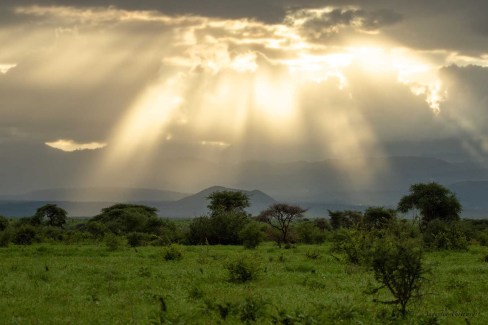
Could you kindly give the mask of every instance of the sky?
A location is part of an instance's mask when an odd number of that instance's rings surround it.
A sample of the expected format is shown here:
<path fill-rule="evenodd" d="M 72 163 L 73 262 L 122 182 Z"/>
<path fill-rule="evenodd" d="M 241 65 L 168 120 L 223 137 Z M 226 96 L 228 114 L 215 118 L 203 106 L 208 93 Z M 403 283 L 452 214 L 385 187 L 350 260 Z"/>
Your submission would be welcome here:
<path fill-rule="evenodd" d="M 0 195 L 51 187 L 101 186 L 135 186 L 190 191 L 206 184 L 193 181 L 199 177 L 194 161 L 208 161 L 231 164 L 247 161 L 291 162 L 346 158 L 353 163 L 346 167 L 366 180 L 374 176 L 374 171 L 369 171 L 365 157 L 396 155 L 439 155 L 458 160 L 485 160 L 488 150 L 488 3 L 484 0 L 440 0 L 420 1 L 364 0 L 350 1 L 288 0 L 131 1 L 79 0 L 49 1 L 1 0 L 0 5 Z M 162 173 L 173 173 L 173 181 L 164 183 L 156 176 Z"/>

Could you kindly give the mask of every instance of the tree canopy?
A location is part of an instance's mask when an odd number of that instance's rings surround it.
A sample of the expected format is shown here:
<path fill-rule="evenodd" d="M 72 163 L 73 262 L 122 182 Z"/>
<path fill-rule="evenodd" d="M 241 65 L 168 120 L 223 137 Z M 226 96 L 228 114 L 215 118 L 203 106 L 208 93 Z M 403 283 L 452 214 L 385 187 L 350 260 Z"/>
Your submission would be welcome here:
<path fill-rule="evenodd" d="M 164 225 L 164 221 L 157 216 L 157 209 L 143 205 L 127 204 L 118 204 L 102 209 L 101 213 L 89 221 L 94 222 L 98 222 L 104 224 L 112 233 L 140 232 L 159 234 L 160 228 Z"/>
<path fill-rule="evenodd" d="M 445 187 L 435 182 L 429 183 L 421 183 L 413 184 L 409 189 L 410 194 L 401 198 L 397 209 L 401 212 L 405 213 L 413 209 L 419 210 L 422 217 L 422 223 L 424 226 L 430 222 L 436 219 L 444 221 L 452 221 L 459 220 L 459 215 L 462 210 L 462 207 L 455 194 Z"/>
<path fill-rule="evenodd" d="M 48 226 L 60 227 L 62 228 L 64 224 L 66 224 L 67 215 L 67 211 L 59 207 L 55 204 L 47 204 L 37 209 L 35 215 L 31 219 L 31 223 L 35 225 L 40 225 L 46 218 Z"/>
<path fill-rule="evenodd" d="M 279 244 L 283 243 L 288 244 L 289 242 L 289 229 L 290 225 L 295 219 L 302 218 L 304 213 L 307 211 L 299 206 L 282 203 L 275 203 L 265 210 L 258 216 L 258 220 L 268 223 L 272 227 L 279 231 L 281 233 L 281 237 L 278 243 Z"/>
<path fill-rule="evenodd" d="M 221 212 L 241 212 L 245 213 L 244 209 L 250 206 L 249 196 L 244 193 L 239 191 L 217 191 L 219 192 L 214 192 L 206 198 L 210 201 L 207 207 L 211 211 L 212 215 Z"/>

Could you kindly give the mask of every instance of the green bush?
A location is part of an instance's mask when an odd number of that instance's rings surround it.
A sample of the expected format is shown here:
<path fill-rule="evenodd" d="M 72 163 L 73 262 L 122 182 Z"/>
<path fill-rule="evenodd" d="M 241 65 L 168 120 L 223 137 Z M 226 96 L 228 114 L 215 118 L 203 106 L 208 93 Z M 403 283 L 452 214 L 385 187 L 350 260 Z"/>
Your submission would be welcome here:
<path fill-rule="evenodd" d="M 335 232 L 332 239 L 333 243 L 331 248 L 332 252 L 336 252 L 345 254 L 347 261 L 353 264 L 362 265 L 369 265 L 371 261 L 375 237 L 373 233 L 357 229 L 349 229 L 341 228 Z"/>
<path fill-rule="evenodd" d="M 12 231 L 11 227 L 7 227 L 2 231 L 0 233 L 0 247 L 8 247 L 10 240 L 11 242 L 12 236 Z"/>
<path fill-rule="evenodd" d="M 320 244 L 325 242 L 326 236 L 326 231 L 318 227 L 317 223 L 310 221 L 303 221 L 298 223 L 297 223 L 294 229 L 297 239 L 297 241 L 302 243 L 309 244 Z"/>
<path fill-rule="evenodd" d="M 138 232 L 131 232 L 126 236 L 128 243 L 129 246 L 134 247 L 147 245 L 153 238 L 153 237 L 147 234 Z"/>
<path fill-rule="evenodd" d="M 469 244 L 466 233 L 460 222 L 447 222 L 437 219 L 435 219 L 427 224 L 422 234 L 425 247 L 434 250 L 467 250 Z"/>
<path fill-rule="evenodd" d="M 37 234 L 36 229 L 32 226 L 27 224 L 23 224 L 15 231 L 12 242 L 18 245 L 31 245 L 37 238 Z"/>
<path fill-rule="evenodd" d="M 108 251 L 115 251 L 119 249 L 122 245 L 123 247 L 123 239 L 120 237 L 111 233 L 109 233 L 105 235 L 104 240 L 105 245 Z"/>
<path fill-rule="evenodd" d="M 3 231 L 8 227 L 9 223 L 8 219 L 5 217 L 0 215 L 0 231 Z"/>
<path fill-rule="evenodd" d="M 179 246 L 174 244 L 172 244 L 164 249 L 163 253 L 163 257 L 165 261 L 177 261 L 182 259 L 183 257 L 183 255 Z"/>
<path fill-rule="evenodd" d="M 418 240 L 413 239 L 407 240 L 400 238 L 389 237 L 380 241 L 373 252 L 373 258 L 372 263 L 375 280 L 381 285 L 370 292 L 376 294 L 382 289 L 387 288 L 394 299 L 386 301 L 375 299 L 375 301 L 383 303 L 396 305 L 401 315 L 405 317 L 407 305 L 411 299 L 420 297 L 420 291 L 426 271 L 423 265 L 422 260 L 423 254 L 421 245 Z"/>
<path fill-rule="evenodd" d="M 252 249 L 256 248 L 264 239 L 264 234 L 261 225 L 255 222 L 250 222 L 239 232 L 239 236 L 245 248 Z"/>
<path fill-rule="evenodd" d="M 257 260 L 249 256 L 239 256 L 239 257 L 227 263 L 224 267 L 228 270 L 229 276 L 229 282 L 242 283 L 248 282 L 257 278 L 260 270 L 259 264 Z"/>

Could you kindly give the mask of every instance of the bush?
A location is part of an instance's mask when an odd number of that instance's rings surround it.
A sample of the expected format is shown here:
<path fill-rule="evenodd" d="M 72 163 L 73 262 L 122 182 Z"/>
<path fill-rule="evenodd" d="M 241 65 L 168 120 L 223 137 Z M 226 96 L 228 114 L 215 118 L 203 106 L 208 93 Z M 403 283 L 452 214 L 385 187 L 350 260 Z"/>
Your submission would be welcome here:
<path fill-rule="evenodd" d="M 5 217 L 0 215 L 0 231 L 3 231 L 8 227 L 9 223 L 8 219 Z"/>
<path fill-rule="evenodd" d="M 174 261 L 181 260 L 183 257 L 183 255 L 179 246 L 177 245 L 173 244 L 169 246 L 165 248 L 165 249 L 163 252 L 163 257 L 165 261 Z"/>
<path fill-rule="evenodd" d="M 468 240 L 465 232 L 460 222 L 447 222 L 437 219 L 435 219 L 427 224 L 423 232 L 423 239 L 425 247 L 434 250 L 468 250 Z"/>
<path fill-rule="evenodd" d="M 123 247 L 123 242 L 122 238 L 111 233 L 108 233 L 104 238 L 104 240 L 107 250 L 111 251 L 115 251 L 119 249 L 122 245 Z"/>
<path fill-rule="evenodd" d="M 12 237 L 12 234 L 11 227 L 7 227 L 2 231 L 0 233 L 0 247 L 8 247 L 10 241 Z"/>
<path fill-rule="evenodd" d="M 302 243 L 309 244 L 320 244 L 325 242 L 326 235 L 325 230 L 322 230 L 315 222 L 309 221 L 302 221 L 297 224 L 294 228 L 297 237 L 297 241 Z"/>
<path fill-rule="evenodd" d="M 242 283 L 248 282 L 254 280 L 258 277 L 259 269 L 259 263 L 253 258 L 249 256 L 239 256 L 239 257 L 227 263 L 224 267 L 228 270 L 229 276 L 229 282 Z"/>
<path fill-rule="evenodd" d="M 126 236 L 128 243 L 129 246 L 134 247 L 146 245 L 151 240 L 151 236 L 150 235 L 138 232 L 131 232 Z"/>
<path fill-rule="evenodd" d="M 256 248 L 264 239 L 264 233 L 263 233 L 261 225 L 255 222 L 250 222 L 239 232 L 239 236 L 245 248 L 252 249 Z"/>
<path fill-rule="evenodd" d="M 37 237 L 37 233 L 35 228 L 32 226 L 27 224 L 23 224 L 16 230 L 14 235 L 13 238 L 13 243 L 17 244 L 18 245 L 30 245 L 35 241 Z"/>
<path fill-rule="evenodd" d="M 402 316 L 405 316 L 408 302 L 413 298 L 420 297 L 419 293 L 424 279 L 425 270 L 422 264 L 422 251 L 420 243 L 416 240 L 406 240 L 392 237 L 382 240 L 373 253 L 373 259 L 372 263 L 375 280 L 380 283 L 380 286 L 370 292 L 374 294 L 386 287 L 394 298 L 394 300 L 386 301 L 375 300 L 375 301 L 388 304 L 394 304 L 398 306 L 398 310 Z"/>
<path fill-rule="evenodd" d="M 368 232 L 356 229 L 346 229 L 342 228 L 334 233 L 333 238 L 332 252 L 344 253 L 348 262 L 359 265 L 369 265 L 371 261 L 374 242 L 375 237 L 372 232 Z"/>

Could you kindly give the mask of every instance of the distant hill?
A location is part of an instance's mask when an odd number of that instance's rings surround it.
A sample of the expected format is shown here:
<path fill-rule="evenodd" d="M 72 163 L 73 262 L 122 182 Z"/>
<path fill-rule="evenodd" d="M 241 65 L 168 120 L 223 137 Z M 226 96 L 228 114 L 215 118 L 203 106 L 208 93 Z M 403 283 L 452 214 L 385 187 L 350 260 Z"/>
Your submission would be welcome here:
<path fill-rule="evenodd" d="M 214 186 L 203 190 L 195 194 L 173 202 L 150 202 L 159 209 L 159 215 L 167 217 L 191 217 L 200 216 L 209 212 L 207 208 L 208 202 L 207 197 L 214 192 L 223 191 L 240 191 L 248 195 L 250 199 L 250 207 L 245 210 L 254 215 L 260 212 L 276 201 L 271 197 L 263 192 L 258 190 L 249 191 L 229 188 L 218 186 Z"/>
<path fill-rule="evenodd" d="M 249 196 L 251 205 L 252 206 L 245 210 L 252 214 L 257 214 L 276 201 L 273 198 L 266 194 L 258 190 L 249 191 L 227 188 L 226 187 L 214 186 L 201 191 L 193 195 L 171 201 L 167 200 L 136 200 L 137 196 L 133 196 L 128 200 L 96 201 L 74 201 L 56 200 L 56 196 L 49 196 L 55 198 L 50 200 L 0 200 L 0 215 L 15 217 L 32 216 L 39 207 L 48 203 L 54 203 L 67 210 L 70 216 L 77 217 L 88 217 L 93 216 L 99 213 L 101 209 L 119 202 L 144 204 L 157 208 L 159 216 L 171 218 L 187 218 L 204 215 L 208 212 L 207 206 L 208 204 L 207 197 L 212 193 L 218 191 L 241 191 Z M 167 191 L 147 190 L 141 193 L 148 193 L 152 195 L 159 194 Z M 50 193 L 59 194 L 57 190 L 47 191 L 41 191 L 41 198 Z M 141 198 L 149 198 L 152 196 L 146 195 Z M 168 192 L 173 193 L 179 196 L 177 192 Z M 122 198 L 119 196 L 112 196 L 116 198 Z"/>

